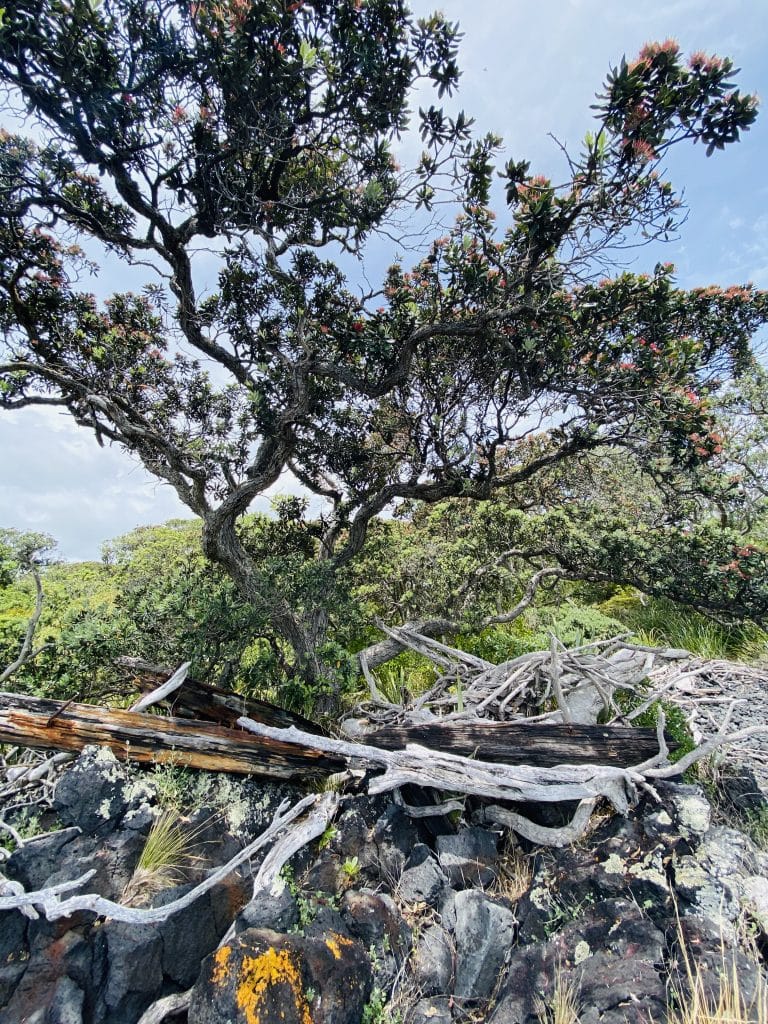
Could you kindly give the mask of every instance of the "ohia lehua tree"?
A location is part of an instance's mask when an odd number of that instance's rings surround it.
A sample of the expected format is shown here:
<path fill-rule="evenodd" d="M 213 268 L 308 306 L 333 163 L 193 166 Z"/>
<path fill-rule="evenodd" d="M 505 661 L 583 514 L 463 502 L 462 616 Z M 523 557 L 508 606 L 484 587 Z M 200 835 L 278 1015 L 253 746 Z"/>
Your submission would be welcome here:
<path fill-rule="evenodd" d="M 25 112 L 24 130 L 7 125 L 0 138 L 0 403 L 5 407 L 60 405 L 99 439 L 128 448 L 202 520 L 204 553 L 228 572 L 243 596 L 291 651 L 295 671 L 310 683 L 328 674 L 322 657 L 335 579 L 362 549 L 370 522 L 397 502 L 503 498 L 511 508 L 539 476 L 594 452 L 623 452 L 654 480 L 711 466 L 724 456 L 711 405 L 722 383 L 750 365 L 752 340 L 768 314 L 767 297 L 749 286 L 681 290 L 667 264 L 647 274 L 610 273 L 615 251 L 630 241 L 664 238 L 679 222 L 681 203 L 660 169 L 668 147 L 690 141 L 709 154 L 736 141 L 756 118 L 756 101 L 734 87 L 731 61 L 698 53 L 686 59 L 675 42 L 647 45 L 636 60 L 612 70 L 599 97 L 594 130 L 568 159 L 568 179 L 560 185 L 533 173 L 525 160 L 503 162 L 497 136 L 473 137 L 471 121 L 438 106 L 458 85 L 458 29 L 439 15 L 418 20 L 400 0 L 195 0 L 21 0 L 7 8 L 0 31 L 0 74 L 8 103 Z M 327 504 L 306 553 L 311 568 L 300 596 L 269 578 L 240 525 L 251 503 L 287 470 Z M 449 194 L 461 212 L 441 237 L 425 237 L 415 265 L 393 264 L 380 285 L 363 294 L 347 281 L 336 258 L 341 251 L 358 255 L 404 214 L 418 223 Z M 88 290 L 87 273 L 99 250 L 146 269 L 146 287 L 99 301 Z M 409 119 L 409 93 L 421 79 L 433 83 L 436 102 L 414 117 L 425 150 L 415 167 L 400 169 L 394 155 Z M 497 229 L 490 203 L 496 173 L 505 186 L 504 226 Z"/>

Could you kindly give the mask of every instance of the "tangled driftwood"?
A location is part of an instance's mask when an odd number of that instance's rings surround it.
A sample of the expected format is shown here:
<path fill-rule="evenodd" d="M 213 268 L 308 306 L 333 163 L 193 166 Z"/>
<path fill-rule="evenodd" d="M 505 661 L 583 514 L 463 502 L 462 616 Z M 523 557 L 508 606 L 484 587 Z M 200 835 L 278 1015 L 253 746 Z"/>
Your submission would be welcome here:
<path fill-rule="evenodd" d="M 213 725 L 223 753 L 230 743 L 245 754 L 280 748 L 282 766 L 310 757 L 314 766 L 347 767 L 350 775 L 367 779 L 369 793 L 397 791 L 409 784 L 430 790 L 477 797 L 484 802 L 479 817 L 515 831 L 536 844 L 562 846 L 579 838 L 586 829 L 597 801 L 606 799 L 618 813 L 626 813 L 641 791 L 654 795 L 655 780 L 673 777 L 716 750 L 768 734 L 768 725 L 730 731 L 730 713 L 720 714 L 717 727 L 699 737 L 698 747 L 674 764 L 670 763 L 663 713 L 659 715 L 652 749 L 639 730 L 625 728 L 624 756 L 607 763 L 618 746 L 600 735 L 629 725 L 661 697 L 693 709 L 703 686 L 744 671 L 753 679 L 760 670 L 691 658 L 688 652 L 647 647 L 616 638 L 567 650 L 553 638 L 549 650 L 531 653 L 497 665 L 410 631 L 385 629 L 395 642 L 424 654 L 436 667 L 438 677 L 428 692 L 404 705 L 386 699 L 363 657 L 361 665 L 371 697 L 346 724 L 346 738 L 272 724 L 281 717 L 266 706 L 260 722 L 242 713 L 235 729 Z M 324 832 L 340 801 L 336 793 L 307 797 L 290 809 L 282 807 L 267 831 L 183 898 L 158 909 L 127 907 L 93 894 L 70 895 L 83 888 L 92 874 L 32 894 L 0 876 L 0 911 L 15 908 L 33 917 L 41 912 L 51 920 L 84 910 L 123 921 L 156 921 L 175 913 L 266 847 L 271 846 L 254 879 L 255 891 L 274 887 L 281 867 L 299 848 Z M 30 787 L 47 785 L 61 755 L 34 763 L 25 754 L 17 765 L 6 765 L 0 797 L 22 799 Z M 139 709 L 169 699 L 182 708 L 186 666 L 173 679 L 154 687 L 132 712 L 113 713 L 115 724 L 121 715 L 134 715 L 148 731 L 154 722 L 165 722 L 174 730 L 184 727 L 202 737 L 202 725 L 188 720 L 146 718 Z M 546 828 L 531 821 L 524 813 L 525 804 L 576 802 L 572 820 L 559 828 Z M 517 741 L 517 756 L 527 763 L 512 763 L 513 737 L 527 731 L 543 740 L 554 735 L 550 759 L 535 755 L 527 741 Z M 24 714 L 22 697 L 6 695 L 7 710 L 0 709 L 0 729 L 7 729 Z M 78 715 L 78 704 L 58 706 L 35 734 L 54 736 L 56 719 Z M 402 807 L 414 815 L 445 813 L 462 805 L 455 798 L 427 807 L 411 807 L 398 795 Z M 217 694 L 212 717 L 217 720 L 238 710 L 237 697 Z M 456 742 L 463 732 L 475 756 L 438 748 L 439 737 Z M 580 736 L 604 755 L 602 761 L 576 757 L 574 745 Z M 626 690 L 641 692 L 630 712 L 622 710 L 615 695 Z M 205 711 L 206 689 L 197 683 L 192 701 L 199 714 Z M 572 753 L 560 763 L 552 760 L 552 749 Z M 250 702 L 246 710 L 259 713 L 258 702 Z M 646 751 L 633 762 L 628 752 Z M 596 726 L 598 714 L 610 724 Z M 12 826 L 2 825 L 21 842 Z M 412 740 L 426 736 L 430 745 Z"/>

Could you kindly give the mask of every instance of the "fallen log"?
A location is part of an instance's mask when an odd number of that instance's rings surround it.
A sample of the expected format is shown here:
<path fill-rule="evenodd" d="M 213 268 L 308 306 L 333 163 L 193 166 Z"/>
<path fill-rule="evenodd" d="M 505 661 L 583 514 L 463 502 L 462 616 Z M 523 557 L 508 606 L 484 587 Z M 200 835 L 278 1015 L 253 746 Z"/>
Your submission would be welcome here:
<path fill-rule="evenodd" d="M 0 691 L 0 743 L 12 743 L 34 748 L 78 751 L 90 744 L 109 747 L 118 758 L 145 763 L 174 765 L 284 779 L 306 778 L 338 771 L 346 766 L 345 758 L 326 754 L 311 746 L 289 744 L 273 738 L 256 738 L 240 729 L 176 718 L 31 697 Z"/>
<path fill-rule="evenodd" d="M 468 756 L 493 763 L 528 764 L 544 767 L 560 764 L 600 764 L 628 767 L 642 763 L 655 755 L 659 750 L 656 729 L 619 726 L 599 726 L 572 724 L 535 723 L 530 724 L 472 720 L 466 721 L 389 725 L 366 734 L 365 741 L 388 750 L 401 749 L 412 743 L 444 752 Z M 667 736 L 667 747 L 672 751 L 679 746 Z"/>
<path fill-rule="evenodd" d="M 348 766 L 347 756 L 323 750 L 322 737 L 302 731 L 303 743 L 284 741 L 278 733 L 257 737 L 238 727 L 232 728 L 176 717 L 169 717 L 24 696 L 0 692 L 0 741 L 38 748 L 77 751 L 89 744 L 108 746 L 118 757 L 144 763 L 170 763 L 205 769 L 286 779 L 336 772 Z M 365 737 L 370 747 L 387 751 L 403 749 L 413 743 L 436 750 L 496 763 L 545 767 L 563 764 L 601 764 L 624 768 L 647 761 L 659 751 L 654 729 L 553 724 L 514 724 L 476 721 L 410 726 L 389 726 Z"/>
<path fill-rule="evenodd" d="M 277 728 L 287 728 L 293 726 L 307 732 L 324 735 L 323 728 L 301 715 L 257 698 L 245 697 L 232 691 L 225 690 L 186 675 L 181 686 L 160 703 L 169 708 L 175 717 L 191 717 L 234 727 L 238 718 L 244 715 L 252 719 Z M 124 656 L 115 660 L 115 664 L 131 673 L 138 687 L 145 693 L 154 690 L 160 681 L 167 679 L 173 675 L 173 669 L 153 664 L 137 657 Z"/>

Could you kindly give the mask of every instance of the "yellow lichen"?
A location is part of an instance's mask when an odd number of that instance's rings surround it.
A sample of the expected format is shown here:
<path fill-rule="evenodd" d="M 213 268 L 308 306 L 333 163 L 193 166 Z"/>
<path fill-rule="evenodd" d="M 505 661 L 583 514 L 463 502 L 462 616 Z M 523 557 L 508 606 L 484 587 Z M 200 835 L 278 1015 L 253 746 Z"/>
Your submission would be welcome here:
<path fill-rule="evenodd" d="M 214 957 L 214 965 L 212 979 L 213 983 L 217 985 L 225 984 L 232 952 L 232 947 L 228 946 L 224 946 L 217 951 Z"/>
<path fill-rule="evenodd" d="M 312 1024 L 310 1013 L 306 998 L 302 990 L 302 981 L 300 972 L 289 951 L 271 948 L 257 957 L 244 957 L 239 972 L 239 980 L 236 996 L 238 1007 L 243 1013 L 248 1024 L 260 1024 L 259 1010 L 266 994 L 273 985 L 286 984 L 290 987 L 302 1024 Z"/>
<path fill-rule="evenodd" d="M 330 937 L 325 940 L 326 945 L 333 955 L 335 959 L 340 960 L 342 956 L 341 949 L 342 945 L 347 946 L 352 945 L 351 940 L 337 933 L 332 932 Z"/>

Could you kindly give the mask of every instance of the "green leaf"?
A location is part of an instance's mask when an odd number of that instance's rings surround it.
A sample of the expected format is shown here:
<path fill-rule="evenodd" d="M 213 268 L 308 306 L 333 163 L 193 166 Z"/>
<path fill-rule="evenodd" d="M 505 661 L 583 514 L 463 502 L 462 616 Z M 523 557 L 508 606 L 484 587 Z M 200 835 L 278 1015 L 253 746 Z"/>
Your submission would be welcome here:
<path fill-rule="evenodd" d="M 380 182 L 374 179 L 367 184 L 363 192 L 364 199 L 370 202 L 377 202 L 382 198 L 384 191 Z"/>
<path fill-rule="evenodd" d="M 300 43 L 299 54 L 303 68 L 307 69 L 315 66 L 317 62 L 317 49 L 313 47 L 305 40 Z"/>

